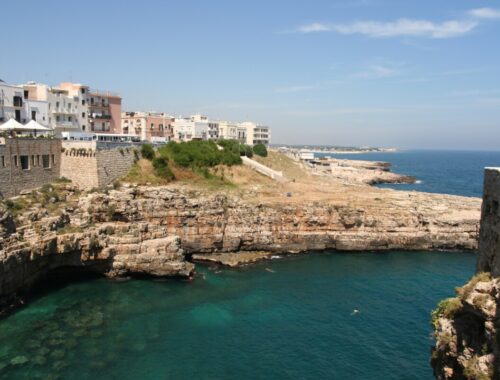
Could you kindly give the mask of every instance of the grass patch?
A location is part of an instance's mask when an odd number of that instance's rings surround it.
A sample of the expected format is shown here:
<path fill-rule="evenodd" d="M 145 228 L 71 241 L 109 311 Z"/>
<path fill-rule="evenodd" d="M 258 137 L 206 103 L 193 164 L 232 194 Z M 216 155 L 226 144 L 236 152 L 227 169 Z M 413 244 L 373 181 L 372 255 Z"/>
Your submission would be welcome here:
<path fill-rule="evenodd" d="M 491 281 L 491 274 L 486 272 L 482 272 L 477 274 L 473 276 L 469 282 L 464 286 L 455 290 L 460 298 L 465 299 L 468 297 L 475 287 L 479 282 L 486 282 Z"/>
<path fill-rule="evenodd" d="M 458 298 L 449 298 L 441 301 L 438 305 L 436 309 L 431 312 L 431 322 L 435 330 L 439 327 L 438 322 L 439 318 L 445 318 L 450 319 L 454 317 L 455 315 L 463 306 L 461 300 Z"/>

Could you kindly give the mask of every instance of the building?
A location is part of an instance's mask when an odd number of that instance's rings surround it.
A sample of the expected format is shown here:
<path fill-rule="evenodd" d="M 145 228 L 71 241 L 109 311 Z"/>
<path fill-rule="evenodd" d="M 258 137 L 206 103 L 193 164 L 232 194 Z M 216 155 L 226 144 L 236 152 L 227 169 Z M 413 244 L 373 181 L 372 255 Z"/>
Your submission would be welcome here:
<path fill-rule="evenodd" d="M 5 197 L 11 197 L 19 194 L 24 191 L 28 191 L 52 182 L 60 176 L 61 152 L 61 140 L 55 139 L 15 138 L 0 138 L 0 198 Z"/>
<path fill-rule="evenodd" d="M 139 136 L 141 141 L 146 141 L 163 143 L 171 141 L 173 137 L 173 125 L 175 119 L 171 116 L 164 113 L 144 112 L 122 112 L 121 121 L 122 133 L 128 135 L 134 135 Z"/>
<path fill-rule="evenodd" d="M 219 137 L 226 140 L 237 140 L 238 138 L 238 125 L 235 123 L 233 123 L 225 121 L 219 121 L 218 123 L 219 133 Z"/>
<path fill-rule="evenodd" d="M 118 94 L 105 91 L 90 89 L 88 95 L 88 113 L 90 128 L 91 132 L 102 133 L 122 133 L 121 120 L 122 114 L 121 107 L 122 99 Z"/>
<path fill-rule="evenodd" d="M 17 86 L 10 85 L 1 80 L 0 81 L 0 124 L 5 122 L 12 118 L 21 123 L 26 123 L 29 121 L 27 115 L 26 110 L 24 93 L 23 89 Z"/>
<path fill-rule="evenodd" d="M 194 140 L 207 140 L 209 135 L 209 123 L 207 118 L 200 115 L 196 115 L 186 118 L 175 118 L 173 125 L 173 139 L 176 141 L 182 142 Z"/>
<path fill-rule="evenodd" d="M 271 132 L 269 127 L 250 122 L 239 123 L 239 127 L 244 128 L 246 133 L 246 144 L 253 145 L 261 143 L 265 145 L 269 145 L 271 138 Z"/>
<path fill-rule="evenodd" d="M 87 93 L 87 87 L 83 85 L 66 83 L 62 83 L 60 87 L 49 87 L 48 85 L 33 82 L 29 82 L 21 86 L 24 90 L 29 115 L 33 118 L 36 114 L 41 114 L 41 120 L 35 119 L 40 123 L 54 129 L 56 136 L 61 136 L 61 132 L 84 132 L 89 131 L 89 125 L 87 116 L 88 112 L 86 97 Z M 44 109 L 47 114 L 44 121 Z M 46 108 L 42 105 L 46 103 Z"/>

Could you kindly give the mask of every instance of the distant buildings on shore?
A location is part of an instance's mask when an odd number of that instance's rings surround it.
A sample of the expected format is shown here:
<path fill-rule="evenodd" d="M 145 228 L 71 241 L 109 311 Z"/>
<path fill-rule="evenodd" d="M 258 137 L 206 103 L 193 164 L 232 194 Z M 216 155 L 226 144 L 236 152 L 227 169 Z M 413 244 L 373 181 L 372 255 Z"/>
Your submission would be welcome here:
<path fill-rule="evenodd" d="M 53 87 L 43 84 L 34 82 L 18 85 L 10 85 L 0 80 L 0 126 L 12 118 L 25 125 L 32 120 L 52 129 L 57 137 L 77 140 L 101 137 L 107 141 L 146 141 L 154 143 L 163 143 L 174 141 L 233 139 L 249 145 L 260 143 L 267 145 L 271 142 L 271 131 L 269 127 L 252 122 L 236 123 L 211 119 L 207 116 L 197 114 L 187 117 L 175 117 L 166 113 L 137 111 L 131 112 L 122 112 L 122 98 L 117 94 L 109 91 L 96 90 L 82 84 L 65 82 Z"/>

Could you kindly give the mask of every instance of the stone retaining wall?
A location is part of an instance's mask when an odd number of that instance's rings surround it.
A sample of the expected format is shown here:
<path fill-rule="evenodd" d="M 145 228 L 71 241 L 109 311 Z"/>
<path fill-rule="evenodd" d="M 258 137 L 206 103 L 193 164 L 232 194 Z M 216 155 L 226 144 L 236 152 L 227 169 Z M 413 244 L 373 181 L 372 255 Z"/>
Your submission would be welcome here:
<path fill-rule="evenodd" d="M 92 141 L 64 141 L 63 144 L 64 151 L 62 155 L 61 176 L 68 178 L 75 184 L 83 189 L 87 189 L 104 187 L 109 184 L 128 173 L 135 161 L 138 149 L 135 145 L 127 143 L 122 144 L 118 143 L 107 143 Z"/>
<path fill-rule="evenodd" d="M 22 192 L 31 190 L 53 181 L 60 176 L 61 152 L 61 141 L 54 139 L 14 138 L 2 138 L 0 141 L 0 197 L 10 197 L 18 195 Z"/>

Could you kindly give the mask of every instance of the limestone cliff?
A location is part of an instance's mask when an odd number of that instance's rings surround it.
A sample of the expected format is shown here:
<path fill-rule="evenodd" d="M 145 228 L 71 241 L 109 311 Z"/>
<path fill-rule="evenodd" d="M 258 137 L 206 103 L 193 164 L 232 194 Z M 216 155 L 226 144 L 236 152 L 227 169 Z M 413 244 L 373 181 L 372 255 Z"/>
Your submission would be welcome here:
<path fill-rule="evenodd" d="M 329 249 L 354 251 L 399 249 L 404 250 L 475 249 L 479 215 L 479 201 L 473 198 L 413 193 L 391 192 L 391 204 L 376 196 L 365 194 L 358 202 L 347 203 L 343 200 L 287 204 L 286 198 L 281 202 L 254 202 L 238 196 L 199 192 L 168 187 L 136 187 L 132 186 L 107 192 L 82 195 L 74 205 L 60 208 L 53 217 L 39 207 L 33 207 L 17 217 L 18 226 L 15 234 L 9 212 L 2 208 L 0 236 L 0 300 L 5 306 L 52 270 L 59 268 L 79 268 L 112 276 L 132 274 L 188 277 L 195 271 L 190 259 L 192 254 L 232 253 L 236 256 L 243 251 L 242 262 L 255 261 L 247 256 L 255 251 L 257 257 L 263 258 L 262 252 L 287 253 Z"/>
<path fill-rule="evenodd" d="M 437 379 L 500 379 L 500 212 L 499 208 L 500 196 L 500 169 L 485 169 L 484 194 L 480 227 L 480 234 L 477 267 L 477 274 L 463 287 L 457 289 L 457 297 L 452 298 L 442 301 L 433 313 L 433 323 L 435 331 L 436 344 L 433 350 L 431 363 Z"/>

